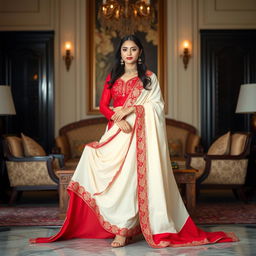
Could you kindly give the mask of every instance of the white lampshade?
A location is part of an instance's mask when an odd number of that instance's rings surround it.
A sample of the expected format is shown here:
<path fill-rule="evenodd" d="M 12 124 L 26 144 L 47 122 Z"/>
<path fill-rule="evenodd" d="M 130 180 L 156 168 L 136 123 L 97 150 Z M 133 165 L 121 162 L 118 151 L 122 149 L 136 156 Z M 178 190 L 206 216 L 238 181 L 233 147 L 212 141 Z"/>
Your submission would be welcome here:
<path fill-rule="evenodd" d="M 241 85 L 239 95 L 236 109 L 236 113 L 255 113 L 256 111 L 256 84 L 254 83 L 250 84 L 245 84 Z"/>
<path fill-rule="evenodd" d="M 12 97 L 10 86 L 4 85 L 0 85 L 0 115 L 15 115 L 16 113 Z"/>

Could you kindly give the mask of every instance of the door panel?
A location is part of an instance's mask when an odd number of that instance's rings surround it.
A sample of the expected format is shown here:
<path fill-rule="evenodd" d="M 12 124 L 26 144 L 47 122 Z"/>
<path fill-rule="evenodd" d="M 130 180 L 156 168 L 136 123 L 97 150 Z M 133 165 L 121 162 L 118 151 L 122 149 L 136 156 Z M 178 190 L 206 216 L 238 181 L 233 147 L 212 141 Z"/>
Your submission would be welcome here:
<path fill-rule="evenodd" d="M 243 83 L 255 82 L 255 77 L 256 71 L 255 67 L 256 57 L 256 30 L 245 31 L 230 30 L 213 31 L 201 30 L 201 75 L 201 124 L 202 138 L 205 148 L 208 148 L 212 141 L 229 130 L 234 131 L 250 131 L 250 116 L 245 114 L 236 114 L 235 112 L 240 86 Z"/>
<path fill-rule="evenodd" d="M 20 134 L 22 132 L 36 140 L 43 146 L 46 151 L 50 151 L 53 145 L 54 137 L 54 106 L 53 97 L 54 93 L 53 82 L 53 32 L 1 32 L 1 50 L 3 57 L 1 64 L 1 70 L 4 70 L 1 79 L 5 84 L 9 84 L 11 87 L 17 114 L 7 118 L 6 133 Z"/>

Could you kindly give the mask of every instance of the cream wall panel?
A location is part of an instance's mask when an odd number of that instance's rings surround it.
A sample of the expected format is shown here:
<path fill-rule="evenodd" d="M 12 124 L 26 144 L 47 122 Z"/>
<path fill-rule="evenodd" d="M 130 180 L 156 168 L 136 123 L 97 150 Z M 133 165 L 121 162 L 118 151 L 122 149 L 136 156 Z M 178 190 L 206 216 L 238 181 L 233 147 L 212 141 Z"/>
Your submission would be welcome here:
<path fill-rule="evenodd" d="M 54 101 L 55 111 L 54 109 L 55 115 L 55 121 L 54 125 L 55 129 L 55 136 L 59 135 L 58 134 L 58 131 L 61 126 L 60 127 L 61 122 L 61 118 L 60 115 L 62 107 L 61 104 L 61 98 L 62 89 L 60 84 L 61 76 L 61 70 L 60 65 L 62 62 L 62 56 L 63 52 L 61 48 L 60 37 L 60 0 L 55 0 L 54 3 L 54 11 L 55 9 L 54 16 L 54 21 L 53 19 L 54 25 L 54 33 L 55 37 L 54 38 L 54 78 L 55 92 Z"/>
<path fill-rule="evenodd" d="M 77 83 L 79 84 L 77 92 L 77 96 L 76 107 L 77 110 L 76 121 L 81 119 L 97 117 L 96 115 L 87 115 L 88 108 L 89 92 L 88 77 L 89 77 L 87 72 L 88 68 L 87 66 L 91 64 L 88 61 L 88 55 L 87 57 L 88 49 L 88 44 L 89 40 L 87 32 L 87 28 L 86 5 L 87 1 L 83 0 L 79 0 L 79 4 L 77 4 L 77 13 L 80 13 L 77 17 L 77 24 L 78 24 L 76 33 L 77 35 L 77 51 L 76 55 L 79 56 L 79 64 L 78 64 L 80 68 L 77 69 L 76 76 Z"/>
<path fill-rule="evenodd" d="M 199 0 L 199 28 L 204 29 L 243 29 L 256 28 L 256 1 L 254 0 Z"/>
<path fill-rule="evenodd" d="M 40 4 L 39 0 L 11 0 L 7 1 L 3 0 L 0 0 L 0 13 L 16 13 L 20 12 L 27 13 L 32 13 L 39 12 L 40 10 Z"/>
<path fill-rule="evenodd" d="M 200 87 L 200 57 L 201 59 L 200 52 L 200 35 L 198 27 L 198 1 L 193 1 L 192 11 L 193 17 L 192 16 L 193 22 L 192 27 L 193 33 L 192 46 L 193 44 L 192 53 L 191 64 L 193 67 L 192 78 L 192 82 L 191 82 L 193 87 L 192 92 L 192 112 L 193 120 L 192 124 L 198 129 L 199 133 L 200 133 L 201 122 L 200 117 L 201 94 L 199 93 L 201 92 Z"/>
<path fill-rule="evenodd" d="M 59 14 L 56 15 L 60 18 L 54 22 L 59 23 L 59 27 L 55 26 L 58 33 L 55 38 L 58 43 L 56 43 L 56 52 L 57 50 L 55 65 L 55 83 L 56 87 L 55 108 L 56 117 L 55 126 L 55 133 L 57 136 L 59 128 L 69 123 L 83 119 L 95 117 L 91 115 L 87 115 L 88 95 L 88 91 L 87 58 L 86 54 L 88 45 L 87 44 L 87 32 L 86 8 L 86 0 L 58 0 L 58 4 Z M 64 46 L 66 41 L 70 41 L 72 45 L 71 53 L 74 57 L 69 71 L 67 71 L 63 59 L 65 52 Z"/>
<path fill-rule="evenodd" d="M 193 97 L 192 93 L 193 88 L 192 77 L 194 71 L 190 59 L 187 69 L 184 68 L 184 65 L 181 57 L 179 56 L 178 69 L 178 86 L 177 84 L 178 92 L 178 114 L 177 119 L 191 124 L 193 123 L 193 108 L 192 104 L 193 100 L 192 97 Z M 178 49 L 179 55 L 181 55 L 183 50 L 181 46 L 184 40 L 189 40 L 192 44 L 193 40 L 193 34 L 192 30 L 193 28 L 192 23 L 193 25 L 192 12 L 192 0 L 178 0 L 178 25 L 179 23 L 178 30 Z"/>
<path fill-rule="evenodd" d="M 168 117 L 183 121 L 193 125 L 199 128 L 199 115 L 198 111 L 199 107 L 198 94 L 199 89 L 198 76 L 198 69 L 197 46 L 198 42 L 197 17 L 195 17 L 194 13 L 197 7 L 196 2 L 192 0 L 173 0 L 167 1 L 168 19 L 167 21 L 168 25 L 168 35 L 167 37 L 168 41 L 167 45 L 168 63 L 167 62 L 168 70 L 168 104 L 169 106 Z M 189 40 L 192 45 L 192 57 L 189 62 L 187 69 L 185 71 L 182 59 L 180 56 L 182 53 L 182 42 L 185 40 Z"/>
<path fill-rule="evenodd" d="M 53 29 L 54 25 L 53 22 L 54 8 L 54 4 L 55 0 L 0 0 L 0 29 L 3 30 L 48 30 Z"/>
<path fill-rule="evenodd" d="M 58 111 L 59 123 L 55 125 L 57 130 L 62 126 L 68 123 L 72 122 L 76 120 L 76 108 L 77 94 L 78 86 L 76 78 L 76 69 L 78 68 L 79 56 L 77 56 L 77 37 L 76 32 L 77 20 L 76 16 L 80 14 L 77 13 L 76 5 L 78 1 L 62 0 L 59 3 L 59 46 L 56 50 L 60 51 L 58 59 L 56 63 L 58 66 L 59 72 L 58 83 L 56 83 L 56 89 L 59 95 L 59 102 L 55 102 L 59 106 Z M 65 53 L 65 42 L 67 41 L 71 42 L 71 54 L 75 57 L 71 64 L 69 71 L 67 71 L 63 57 Z"/>
<path fill-rule="evenodd" d="M 167 117 L 173 118 L 177 119 L 178 113 L 178 87 L 177 89 L 178 81 L 177 83 L 178 77 L 177 75 L 178 71 L 178 58 L 179 54 L 177 50 L 178 48 L 177 25 L 176 27 L 177 17 L 177 1 L 171 0 L 173 1 L 167 1 L 167 43 L 167 77 L 168 105 L 167 103 L 168 109 L 168 113 Z"/>
<path fill-rule="evenodd" d="M 87 103 L 86 90 L 87 86 L 86 81 L 87 74 L 86 72 L 87 68 L 86 55 L 86 49 L 87 47 L 86 42 L 89 40 L 86 40 L 86 15 L 85 17 L 86 9 L 86 1 L 82 0 L 76 5 L 78 15 L 77 16 L 77 26 L 76 28 L 77 40 L 76 56 L 79 56 L 79 64 L 80 68 L 77 69 L 76 76 L 76 80 L 79 86 L 78 87 L 76 98 L 77 98 L 76 105 L 76 113 L 77 111 L 76 119 L 78 120 L 83 119 L 86 117 L 87 113 L 87 107 L 86 109 Z"/>
<path fill-rule="evenodd" d="M 252 11 L 252 10 L 256 11 L 256 1 L 254 0 L 223 0 L 215 0 L 215 5 L 216 11 Z"/>

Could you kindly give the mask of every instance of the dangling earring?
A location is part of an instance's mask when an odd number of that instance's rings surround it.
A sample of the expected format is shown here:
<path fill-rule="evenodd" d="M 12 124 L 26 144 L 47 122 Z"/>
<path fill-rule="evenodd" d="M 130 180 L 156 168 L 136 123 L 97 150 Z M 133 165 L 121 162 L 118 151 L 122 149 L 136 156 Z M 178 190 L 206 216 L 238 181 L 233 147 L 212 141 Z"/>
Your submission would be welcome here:
<path fill-rule="evenodd" d="M 142 64 L 142 60 L 139 56 L 138 63 L 140 66 Z"/>
<path fill-rule="evenodd" d="M 120 64 L 123 65 L 124 65 L 124 62 L 122 58 L 121 57 Z"/>

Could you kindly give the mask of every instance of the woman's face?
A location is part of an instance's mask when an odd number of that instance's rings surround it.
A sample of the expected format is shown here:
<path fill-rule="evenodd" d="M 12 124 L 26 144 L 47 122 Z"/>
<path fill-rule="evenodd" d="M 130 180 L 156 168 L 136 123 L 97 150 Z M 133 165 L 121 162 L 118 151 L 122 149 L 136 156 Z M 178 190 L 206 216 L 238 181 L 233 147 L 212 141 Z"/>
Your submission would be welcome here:
<path fill-rule="evenodd" d="M 134 41 L 128 40 L 124 42 L 121 47 L 121 57 L 123 60 L 125 64 L 132 64 L 136 63 L 138 59 L 140 54 L 140 50 L 138 46 L 133 42 Z"/>

